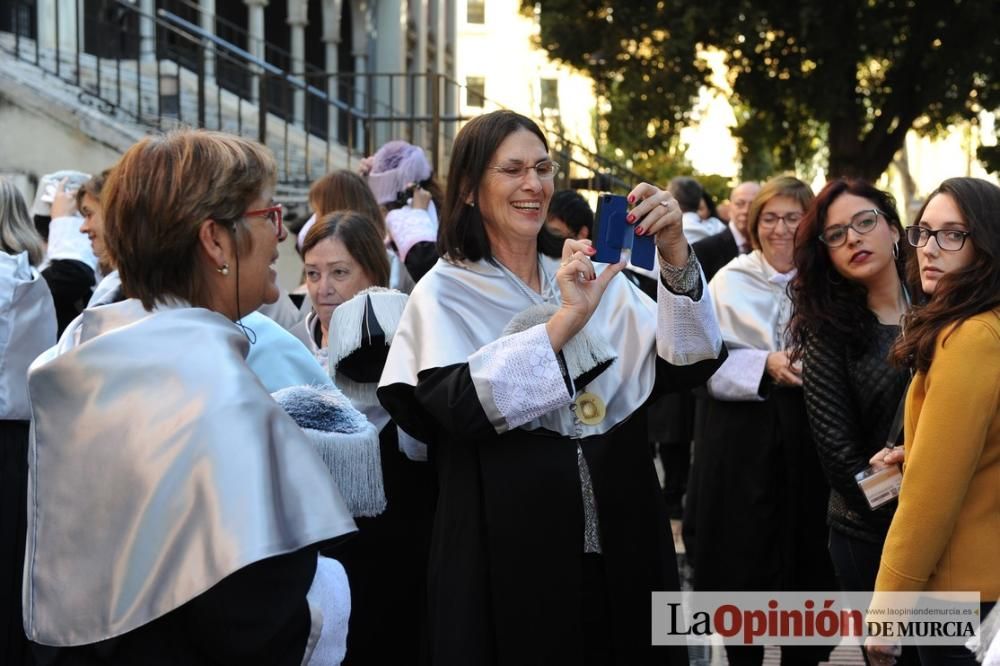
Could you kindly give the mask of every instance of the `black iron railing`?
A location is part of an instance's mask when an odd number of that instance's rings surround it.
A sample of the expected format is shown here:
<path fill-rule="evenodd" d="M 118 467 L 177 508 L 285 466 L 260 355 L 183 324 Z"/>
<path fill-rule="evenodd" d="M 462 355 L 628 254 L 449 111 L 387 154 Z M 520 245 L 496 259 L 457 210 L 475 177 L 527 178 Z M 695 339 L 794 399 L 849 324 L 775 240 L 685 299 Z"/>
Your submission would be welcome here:
<path fill-rule="evenodd" d="M 456 111 L 466 92 L 463 85 L 439 73 L 325 72 L 312 66 L 293 72 L 291 55 L 270 45 L 263 49 L 266 58 L 256 58 L 250 50 L 250 37 L 238 27 L 212 16 L 215 32 L 202 29 L 195 5 L 187 0 L 167 1 L 155 15 L 146 14 L 127 0 L 101 2 L 102 11 L 60 17 L 60 2 L 47 3 L 53 14 L 40 18 L 40 4 L 26 0 L 4 0 L 0 5 L 0 41 L 6 51 L 77 88 L 79 101 L 100 108 L 103 112 L 153 128 L 166 129 L 180 125 L 218 129 L 253 137 L 270 147 L 278 159 L 284 184 L 305 184 L 334 168 L 350 167 L 352 161 L 373 153 L 386 139 L 402 138 L 428 149 L 437 173 L 446 173 L 452 138 L 467 119 Z M 564 165 L 557 186 L 607 190 L 624 190 L 639 180 L 638 174 L 573 142 L 544 122 L 554 156 Z M 502 107 L 484 99 L 484 111 Z"/>

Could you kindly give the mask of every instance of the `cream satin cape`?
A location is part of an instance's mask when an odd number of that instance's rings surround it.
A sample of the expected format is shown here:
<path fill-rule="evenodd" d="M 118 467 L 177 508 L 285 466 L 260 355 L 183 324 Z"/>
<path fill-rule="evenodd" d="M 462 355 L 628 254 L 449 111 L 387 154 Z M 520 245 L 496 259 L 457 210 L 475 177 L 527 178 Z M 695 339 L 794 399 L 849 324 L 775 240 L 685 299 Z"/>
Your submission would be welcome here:
<path fill-rule="evenodd" d="M 230 320 L 206 309 L 167 305 L 149 313 L 134 299 L 85 311 L 78 345 L 52 359 L 39 358 L 29 373 L 33 420 L 29 459 L 29 506 L 23 601 L 27 638 L 42 644 L 64 646 L 87 644 L 120 635 L 151 622 L 211 588 L 223 578 L 252 563 L 350 532 L 356 528 L 328 471 L 299 427 L 273 400 L 244 361 L 249 342 Z"/>
<path fill-rule="evenodd" d="M 791 314 L 791 302 L 787 295 L 786 286 L 794 273 L 781 274 L 767 262 L 759 249 L 747 254 L 738 256 L 720 270 L 710 282 L 709 287 L 724 341 L 730 349 L 748 348 L 757 350 L 778 351 L 785 349 L 785 334 Z"/>
<path fill-rule="evenodd" d="M 420 281 L 411 294 L 389 352 L 387 363 L 379 384 L 380 388 L 400 384 L 416 387 L 419 372 L 467 362 L 470 355 L 497 339 L 513 317 L 529 307 L 545 302 L 561 304 L 554 278 L 559 265 L 558 260 L 539 255 L 543 294 L 535 293 L 506 269 L 486 261 L 454 263 L 441 259 Z M 599 396 L 606 405 L 606 418 L 592 426 L 576 422 L 570 407 L 555 410 L 521 427 L 527 430 L 543 428 L 571 437 L 585 437 L 603 434 L 631 416 L 651 394 L 655 377 L 657 316 L 656 304 L 620 275 L 614 277 L 585 329 L 589 335 L 605 340 L 618 356 L 614 363 L 587 386 L 585 390 Z M 408 433 L 419 439 L 427 433 Z"/>

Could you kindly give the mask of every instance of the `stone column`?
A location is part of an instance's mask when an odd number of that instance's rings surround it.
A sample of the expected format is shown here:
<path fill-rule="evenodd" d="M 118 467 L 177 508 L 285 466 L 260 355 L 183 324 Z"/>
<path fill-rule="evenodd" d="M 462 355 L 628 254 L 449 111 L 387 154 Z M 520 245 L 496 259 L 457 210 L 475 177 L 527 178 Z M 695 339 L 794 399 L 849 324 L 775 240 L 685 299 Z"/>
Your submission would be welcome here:
<path fill-rule="evenodd" d="M 310 83 L 305 74 L 305 48 L 304 44 L 305 28 L 308 23 L 307 14 L 307 0 L 289 0 L 287 22 L 290 27 L 291 72 L 300 75 L 292 78 L 293 82 L 305 85 Z M 299 87 L 295 87 L 293 94 L 293 115 L 294 121 L 297 125 L 304 126 L 305 91 Z"/>
<path fill-rule="evenodd" d="M 429 81 L 428 72 L 428 41 L 429 23 L 428 0 L 411 0 L 417 36 L 413 70 L 415 90 L 414 99 L 414 108 L 409 112 L 417 116 L 428 116 L 427 98 Z M 414 135 L 411 139 L 415 145 L 425 145 L 426 138 L 429 134 L 427 124 L 423 122 L 415 123 Z"/>
<path fill-rule="evenodd" d="M 139 53 L 140 62 L 153 62 L 156 58 L 156 45 L 155 41 L 156 33 L 156 26 L 153 18 L 146 18 L 147 16 L 154 17 L 156 12 L 155 0 L 140 0 L 139 7 L 143 15 L 139 19 L 139 32 L 140 36 Z"/>
<path fill-rule="evenodd" d="M 457 53 L 457 13 L 456 0 L 443 0 L 445 7 L 446 26 L 444 48 L 446 53 L 445 60 L 445 75 L 453 81 L 457 81 L 456 65 Z M 446 86 L 445 101 L 445 113 L 453 117 L 458 116 L 459 106 L 459 92 L 456 84 L 450 84 Z M 454 137 L 458 129 L 456 124 L 452 123 L 446 126 L 442 134 L 448 138 L 448 145 Z"/>
<path fill-rule="evenodd" d="M 200 27 L 209 34 L 215 35 L 215 22 L 216 4 L 215 0 L 199 0 L 200 18 Z M 206 83 L 211 86 L 215 84 L 216 52 L 215 45 L 210 43 L 205 46 L 204 61 L 204 68 Z"/>
<path fill-rule="evenodd" d="M 407 38 L 405 21 L 407 0 L 379 0 L 375 9 L 376 30 L 378 37 L 377 63 L 373 64 L 376 71 L 398 74 L 406 71 L 406 58 Z M 387 111 L 392 118 L 403 116 L 406 102 L 405 95 L 405 80 L 400 76 L 394 77 L 379 77 L 373 81 L 374 90 L 370 91 L 380 108 L 379 115 L 384 115 L 383 111 Z M 397 123 L 392 121 L 387 124 L 379 124 L 375 133 L 375 142 L 379 145 L 391 139 L 400 138 Z"/>
<path fill-rule="evenodd" d="M 354 73 L 355 107 L 361 114 L 366 113 L 370 104 L 374 113 L 380 113 L 374 101 L 369 97 L 368 80 L 366 74 L 368 70 L 369 60 L 368 56 L 370 35 L 374 34 L 374 38 L 381 38 L 378 28 L 374 26 L 370 7 L 366 0 L 352 0 L 352 56 L 354 60 Z M 367 137 L 365 133 L 364 118 L 358 117 L 356 124 L 355 138 L 362 150 L 366 149 Z M 395 20 L 399 23 L 399 15 Z"/>
<path fill-rule="evenodd" d="M 359 112 L 364 113 L 368 111 L 368 104 L 374 105 L 373 101 L 368 100 L 367 79 L 367 50 L 364 46 L 364 50 L 356 48 L 351 52 L 354 59 L 355 85 L 355 95 L 354 106 Z M 366 137 L 363 117 L 359 117 L 356 122 L 355 139 L 364 150 Z M 378 108 L 373 108 L 374 112 L 378 114 Z"/>
<path fill-rule="evenodd" d="M 324 86 L 317 83 L 317 87 L 325 88 L 330 100 L 339 100 L 339 80 L 336 76 L 339 72 L 339 50 L 341 26 L 342 0 L 324 0 L 323 7 L 323 33 L 322 40 L 325 46 L 325 55 L 324 68 L 327 78 Z M 339 125 L 339 110 L 331 103 L 328 107 L 328 126 L 327 130 L 328 142 L 339 141 L 346 144 L 347 137 L 338 137 Z M 353 99 L 346 99 L 347 104 L 353 104 Z"/>
<path fill-rule="evenodd" d="M 438 94 L 436 99 L 431 99 L 430 104 L 437 108 L 442 116 L 448 111 L 444 105 L 444 100 L 448 90 L 454 85 L 447 77 L 447 60 L 446 56 L 447 46 L 447 5 L 446 0 L 432 0 L 432 21 L 434 29 L 435 55 L 433 66 L 433 75 L 439 79 Z M 443 121 L 438 129 L 438 145 L 434 147 L 439 158 L 443 155 L 444 143 L 443 139 L 445 135 L 446 127 Z M 439 164 L 438 168 L 444 165 Z"/>
<path fill-rule="evenodd" d="M 247 50 L 256 58 L 261 61 L 265 61 L 264 10 L 269 0 L 243 0 L 248 8 L 248 41 Z M 255 102 L 259 102 L 259 76 L 254 75 L 251 82 L 251 99 Z"/>

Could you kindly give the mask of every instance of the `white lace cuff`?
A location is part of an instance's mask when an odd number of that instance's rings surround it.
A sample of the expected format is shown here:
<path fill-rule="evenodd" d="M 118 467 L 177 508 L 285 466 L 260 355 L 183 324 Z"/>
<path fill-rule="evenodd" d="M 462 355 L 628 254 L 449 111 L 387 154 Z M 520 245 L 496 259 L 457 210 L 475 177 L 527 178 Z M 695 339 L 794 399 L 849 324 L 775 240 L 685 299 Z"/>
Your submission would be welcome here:
<path fill-rule="evenodd" d="M 671 364 L 679 366 L 690 365 L 700 361 L 718 358 L 722 347 L 722 338 L 709 291 L 702 284 L 702 296 L 697 302 L 685 295 L 672 294 L 658 279 L 657 284 L 657 351 L 659 356 Z M 703 279 L 699 268 L 699 279 Z"/>
<path fill-rule="evenodd" d="M 758 390 L 765 371 L 767 358 L 770 352 L 766 350 L 746 349 L 731 349 L 725 362 L 708 381 L 708 390 L 710 395 L 718 400 L 741 401 L 760 401 L 764 399 L 759 395 Z"/>
<path fill-rule="evenodd" d="M 515 334 L 504 336 L 480 349 L 469 357 L 470 374 L 481 404 L 492 425 L 499 434 L 516 428 L 556 409 L 570 404 L 572 398 L 543 323 Z"/>
<path fill-rule="evenodd" d="M 428 210 L 418 209 L 407 206 L 389 212 L 385 219 L 388 230 L 398 250 L 400 259 L 404 261 L 410 249 L 417 243 L 430 241 L 435 242 L 437 238 L 437 225 Z"/>

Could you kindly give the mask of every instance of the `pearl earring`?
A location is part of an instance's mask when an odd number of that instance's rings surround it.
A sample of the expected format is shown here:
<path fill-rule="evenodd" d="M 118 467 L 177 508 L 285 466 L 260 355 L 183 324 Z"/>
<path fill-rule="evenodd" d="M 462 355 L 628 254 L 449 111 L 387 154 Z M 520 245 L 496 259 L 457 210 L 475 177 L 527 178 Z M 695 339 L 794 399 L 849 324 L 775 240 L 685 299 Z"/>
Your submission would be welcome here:
<path fill-rule="evenodd" d="M 220 274 L 224 276 L 228 276 L 229 272 L 229 267 L 227 262 L 220 267 L 216 269 Z"/>

